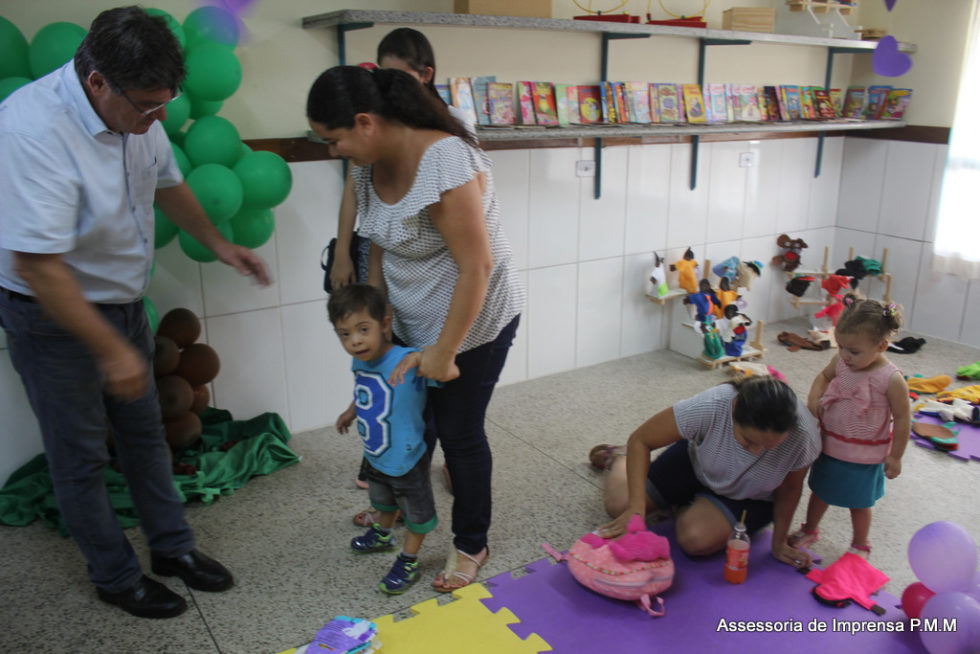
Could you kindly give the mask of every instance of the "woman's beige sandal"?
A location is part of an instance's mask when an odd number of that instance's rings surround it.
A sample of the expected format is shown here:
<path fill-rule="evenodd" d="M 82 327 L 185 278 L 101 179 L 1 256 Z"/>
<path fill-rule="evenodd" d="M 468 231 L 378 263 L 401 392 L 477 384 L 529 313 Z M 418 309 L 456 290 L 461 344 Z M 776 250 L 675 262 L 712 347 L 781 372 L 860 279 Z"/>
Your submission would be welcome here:
<path fill-rule="evenodd" d="M 460 589 L 468 585 L 474 581 L 481 567 L 485 564 L 489 557 L 489 549 L 485 547 L 481 553 L 483 555 L 482 559 L 478 558 L 480 554 L 473 556 L 454 547 L 450 553 L 444 569 L 432 583 L 434 590 L 445 593 Z M 461 556 L 476 566 L 472 573 L 458 570 Z M 465 560 L 464 565 L 468 565 Z"/>

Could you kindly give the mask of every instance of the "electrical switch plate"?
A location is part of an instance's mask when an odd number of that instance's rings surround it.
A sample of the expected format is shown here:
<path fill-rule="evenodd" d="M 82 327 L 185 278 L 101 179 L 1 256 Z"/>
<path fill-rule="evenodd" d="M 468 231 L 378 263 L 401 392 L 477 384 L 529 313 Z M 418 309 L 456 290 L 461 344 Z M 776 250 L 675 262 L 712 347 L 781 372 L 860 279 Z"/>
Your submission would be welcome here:
<path fill-rule="evenodd" d="M 595 175 L 596 162 L 593 160 L 578 160 L 576 163 L 576 175 L 579 177 L 594 177 Z"/>
<path fill-rule="evenodd" d="M 742 168 L 751 167 L 756 165 L 756 153 L 751 151 L 747 152 L 743 152 L 739 154 L 738 166 Z"/>

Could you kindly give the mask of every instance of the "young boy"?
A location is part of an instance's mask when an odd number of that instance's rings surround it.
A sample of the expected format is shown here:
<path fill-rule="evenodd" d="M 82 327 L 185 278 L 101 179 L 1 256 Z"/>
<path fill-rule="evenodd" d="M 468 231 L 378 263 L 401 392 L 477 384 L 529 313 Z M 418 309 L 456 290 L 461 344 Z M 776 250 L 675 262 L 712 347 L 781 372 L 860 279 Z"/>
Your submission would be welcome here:
<path fill-rule="evenodd" d="M 353 422 L 364 443 L 365 456 L 370 465 L 367 473 L 371 505 L 380 512 L 378 520 L 362 535 L 351 540 L 351 548 L 358 553 L 389 551 L 394 548 L 395 539 L 391 532 L 397 509 L 402 511 L 407 529 L 404 547 L 390 570 L 380 583 L 380 589 L 387 594 L 402 594 L 419 579 L 417 554 L 425 535 L 438 524 L 429 475 L 429 462 L 423 436 L 424 429 L 423 412 L 426 400 L 426 381 L 416 376 L 415 369 L 420 360 L 420 352 L 408 348 L 394 345 L 389 338 L 391 322 L 384 297 L 376 288 L 365 284 L 352 284 L 334 291 L 328 302 L 328 315 L 345 350 L 353 356 L 352 369 L 355 375 L 354 400 L 338 419 L 337 430 L 345 434 Z"/>

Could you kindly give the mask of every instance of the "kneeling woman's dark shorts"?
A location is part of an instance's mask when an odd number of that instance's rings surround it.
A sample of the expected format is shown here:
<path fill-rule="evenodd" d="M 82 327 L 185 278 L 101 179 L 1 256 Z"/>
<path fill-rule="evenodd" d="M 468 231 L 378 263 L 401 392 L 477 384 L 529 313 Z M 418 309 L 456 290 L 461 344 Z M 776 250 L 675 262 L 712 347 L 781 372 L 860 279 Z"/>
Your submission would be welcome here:
<path fill-rule="evenodd" d="M 648 470 L 647 493 L 657 507 L 665 510 L 690 504 L 698 497 L 704 497 L 721 511 L 731 525 L 735 524 L 743 511 L 747 511 L 746 524 L 748 532 L 753 532 L 769 524 L 773 518 L 773 502 L 765 500 L 736 500 L 719 495 L 701 483 L 694 472 L 688 450 L 689 441 L 682 439 L 669 447 L 652 462 Z"/>

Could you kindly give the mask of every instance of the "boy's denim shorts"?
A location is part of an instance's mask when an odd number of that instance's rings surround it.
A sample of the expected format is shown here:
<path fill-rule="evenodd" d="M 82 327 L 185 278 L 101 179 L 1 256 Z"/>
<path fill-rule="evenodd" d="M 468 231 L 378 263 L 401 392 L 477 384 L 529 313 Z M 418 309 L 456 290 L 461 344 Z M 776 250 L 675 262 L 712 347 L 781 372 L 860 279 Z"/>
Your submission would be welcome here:
<path fill-rule="evenodd" d="M 424 454 L 411 470 L 402 476 L 394 477 L 381 472 L 371 466 L 367 466 L 366 477 L 369 484 L 369 496 L 372 507 L 383 512 L 392 512 L 401 509 L 406 526 L 410 531 L 420 534 L 426 534 L 437 526 L 438 520 L 435 509 L 429 470 L 431 458 Z"/>

